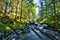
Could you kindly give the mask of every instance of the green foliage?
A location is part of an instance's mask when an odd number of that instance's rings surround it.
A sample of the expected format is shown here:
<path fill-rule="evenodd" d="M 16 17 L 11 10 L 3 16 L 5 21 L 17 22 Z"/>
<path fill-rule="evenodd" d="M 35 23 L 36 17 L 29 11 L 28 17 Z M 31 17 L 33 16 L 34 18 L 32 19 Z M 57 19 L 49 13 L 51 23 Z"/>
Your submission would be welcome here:
<path fill-rule="evenodd" d="M 4 32 L 5 28 L 6 24 L 5 26 L 1 21 L 0 23 L 0 31 L 3 32 Z"/>
<path fill-rule="evenodd" d="M 43 22 L 44 23 L 45 23 L 49 25 L 50 27 L 55 28 L 54 26 L 55 22 L 53 19 L 53 16 L 51 16 L 47 18 L 48 19 Z M 60 24 L 60 15 L 59 17 L 60 14 L 58 12 L 57 14 L 57 18 L 58 24 L 57 28 L 59 29 L 60 27 L 59 28 Z"/>
<path fill-rule="evenodd" d="M 13 28 L 15 25 L 15 29 L 21 28 L 20 29 L 25 27 L 26 23 L 22 22 L 15 21 L 15 24 L 13 24 Z"/>
<path fill-rule="evenodd" d="M 57 20 L 60 21 L 60 13 L 57 13 Z"/>
<path fill-rule="evenodd" d="M 56 29 L 60 29 L 60 9 L 59 11 L 60 7 L 60 3 L 59 0 L 54 0 L 56 1 L 50 0 L 45 0 L 45 5 L 42 4 L 44 3 L 40 3 L 41 5 L 40 9 L 42 10 L 40 10 L 38 16 L 39 14 L 39 18 L 37 20 L 41 23 L 47 23 L 47 24 L 51 26 L 48 26 Z M 44 6 L 45 6 L 45 7 L 44 8 Z"/>

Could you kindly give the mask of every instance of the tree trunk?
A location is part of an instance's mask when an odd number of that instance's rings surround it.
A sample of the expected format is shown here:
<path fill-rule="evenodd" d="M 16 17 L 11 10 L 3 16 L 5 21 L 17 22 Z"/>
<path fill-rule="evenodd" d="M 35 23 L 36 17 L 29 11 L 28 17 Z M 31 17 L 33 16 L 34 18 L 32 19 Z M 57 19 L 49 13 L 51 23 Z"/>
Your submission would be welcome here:
<path fill-rule="evenodd" d="M 5 9 L 4 16 L 6 16 L 7 10 L 7 1 L 5 4 Z"/>
<path fill-rule="evenodd" d="M 21 22 L 22 16 L 22 1 L 24 0 L 21 0 L 21 9 L 20 20 Z"/>
<path fill-rule="evenodd" d="M 55 22 L 54 25 L 56 27 L 58 27 L 58 22 L 57 24 L 58 20 L 57 22 L 56 10 L 56 5 L 54 1 L 53 5 L 54 9 L 54 13 L 53 14 L 54 18 L 53 18 Z"/>
<path fill-rule="evenodd" d="M 18 0 L 16 1 L 17 3 L 16 9 L 16 13 L 15 20 L 17 18 L 18 8 Z"/>
<path fill-rule="evenodd" d="M 46 6 L 46 17 L 47 15 L 47 1 L 45 0 Z"/>

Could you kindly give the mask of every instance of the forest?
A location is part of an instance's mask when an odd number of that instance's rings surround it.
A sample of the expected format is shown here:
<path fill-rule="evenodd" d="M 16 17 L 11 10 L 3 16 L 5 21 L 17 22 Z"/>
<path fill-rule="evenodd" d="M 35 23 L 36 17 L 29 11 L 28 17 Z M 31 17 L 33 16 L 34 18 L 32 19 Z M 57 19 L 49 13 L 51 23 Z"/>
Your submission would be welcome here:
<path fill-rule="evenodd" d="M 25 27 L 25 25 L 29 23 L 29 21 L 35 20 L 39 23 L 41 24 L 45 24 L 50 25 L 48 27 L 56 30 L 60 30 L 60 0 L 42 0 L 45 2 L 43 3 L 44 2 L 39 2 L 40 4 L 40 6 L 37 6 L 35 2 L 34 4 L 34 0 L 0 0 L 0 32 L 4 32 L 2 33 L 7 32 L 12 32 L 13 30 L 14 28 L 14 30 L 21 29 Z M 39 7 L 39 12 L 36 16 L 36 8 Z M 36 1 L 37 1 L 38 0 L 36 0 Z M 45 3 L 45 4 L 44 5 L 44 3 Z"/>

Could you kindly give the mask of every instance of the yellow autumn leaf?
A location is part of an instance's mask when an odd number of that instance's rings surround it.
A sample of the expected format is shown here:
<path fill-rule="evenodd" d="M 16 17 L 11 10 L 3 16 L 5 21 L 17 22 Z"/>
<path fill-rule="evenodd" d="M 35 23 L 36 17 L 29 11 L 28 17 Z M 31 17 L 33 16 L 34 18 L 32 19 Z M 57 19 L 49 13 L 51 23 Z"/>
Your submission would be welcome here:
<path fill-rule="evenodd" d="M 10 30 L 9 26 L 6 26 L 6 30 Z"/>

